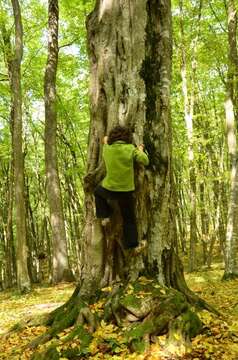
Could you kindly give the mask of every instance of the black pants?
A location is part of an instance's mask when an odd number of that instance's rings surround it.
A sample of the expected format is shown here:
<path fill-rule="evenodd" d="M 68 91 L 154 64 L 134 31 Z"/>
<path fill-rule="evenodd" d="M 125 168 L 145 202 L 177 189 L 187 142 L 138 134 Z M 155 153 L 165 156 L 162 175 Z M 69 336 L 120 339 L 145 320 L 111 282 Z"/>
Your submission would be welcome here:
<path fill-rule="evenodd" d="M 98 185 L 94 192 L 96 208 L 96 214 L 97 218 L 107 218 L 111 216 L 113 210 L 108 201 L 109 200 L 117 200 L 121 213 L 123 221 L 123 230 L 124 244 L 125 248 L 133 248 L 138 246 L 138 236 L 136 223 L 135 219 L 134 208 L 133 191 L 125 192 L 118 192 L 110 191 L 104 188 L 100 185 Z"/>

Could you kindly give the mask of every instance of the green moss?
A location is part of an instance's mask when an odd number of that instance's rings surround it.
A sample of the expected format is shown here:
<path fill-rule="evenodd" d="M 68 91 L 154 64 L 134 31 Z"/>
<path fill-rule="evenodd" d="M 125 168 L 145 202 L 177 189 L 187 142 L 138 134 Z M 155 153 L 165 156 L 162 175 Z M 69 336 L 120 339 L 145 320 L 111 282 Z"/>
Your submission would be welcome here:
<path fill-rule="evenodd" d="M 85 353 L 80 349 L 82 348 L 69 348 L 67 349 L 63 351 L 62 350 L 61 357 L 69 359 L 79 359 L 80 357 L 82 358 L 89 352 L 85 352 Z"/>
<path fill-rule="evenodd" d="M 76 287 L 75 291 L 74 292 L 68 301 L 63 305 L 57 308 L 49 314 L 48 320 L 46 321 L 46 325 L 49 326 L 56 321 L 60 321 L 65 315 L 65 313 L 69 311 L 75 305 L 78 300 L 79 287 Z"/>
<path fill-rule="evenodd" d="M 133 351 L 137 352 L 138 353 L 143 353 L 146 349 L 146 345 L 145 341 L 141 340 L 140 340 L 134 339 L 136 340 L 133 340 L 131 344 Z"/>
<path fill-rule="evenodd" d="M 31 360 L 59 360 L 60 358 L 60 356 L 55 346 L 52 345 L 44 352 L 32 354 L 34 355 L 31 357 Z"/>
<path fill-rule="evenodd" d="M 104 318 L 103 316 L 104 321 L 108 322 L 109 321 L 111 320 L 113 314 L 112 311 L 111 303 L 109 302 L 105 305 L 104 310 Z"/>
<path fill-rule="evenodd" d="M 171 299 L 171 301 L 176 307 L 177 308 L 183 310 L 181 309 L 187 308 L 188 305 L 186 301 L 185 296 L 181 293 L 176 291 L 176 293 L 174 290 L 174 293 Z"/>
<path fill-rule="evenodd" d="M 126 334 L 126 338 L 127 338 L 130 340 L 143 338 L 144 335 L 153 333 L 153 332 L 155 329 L 155 325 L 153 321 L 152 320 L 148 320 L 143 323 L 137 324 L 132 327 Z"/>
<path fill-rule="evenodd" d="M 50 359 L 51 360 L 56 360 L 60 359 L 60 356 L 57 350 L 53 345 L 52 347 L 48 347 L 50 348 L 46 351 L 44 360 Z"/>
<path fill-rule="evenodd" d="M 123 306 L 128 309 L 133 308 L 131 309 L 135 308 L 137 309 L 141 307 L 141 300 L 136 297 L 135 294 L 129 294 L 124 297 L 125 298 L 120 299 L 120 304 Z"/>
<path fill-rule="evenodd" d="M 51 329 L 50 328 L 50 333 L 53 337 L 58 334 L 61 330 L 66 329 L 74 324 L 77 317 L 79 313 L 80 309 L 82 309 L 85 305 L 85 303 L 81 301 L 80 302 L 76 302 L 69 312 L 67 312 L 63 311 L 58 321 L 54 321 L 54 322 Z"/>
<path fill-rule="evenodd" d="M 144 283 L 142 281 L 142 283 L 138 281 L 133 284 L 135 292 L 137 293 L 142 291 L 148 293 L 148 292 L 152 292 L 154 288 L 153 284 L 152 282 Z"/>
<path fill-rule="evenodd" d="M 84 348 L 88 346 L 90 343 L 92 339 L 92 335 L 87 331 L 85 329 L 82 325 L 78 325 L 80 326 L 75 327 L 71 333 L 64 339 L 64 342 L 67 342 L 71 340 L 76 337 L 80 338 L 81 346 L 82 347 Z"/>
<path fill-rule="evenodd" d="M 183 314 L 181 316 L 182 321 L 186 324 L 187 324 L 186 329 L 188 333 L 187 335 L 191 338 L 197 335 L 201 332 L 203 325 L 197 314 L 189 309 Z"/>
<path fill-rule="evenodd" d="M 238 278 L 238 273 L 224 273 L 222 280 L 225 281 L 233 280 Z"/>
<path fill-rule="evenodd" d="M 197 335 L 201 332 L 202 328 L 202 323 L 196 313 L 193 312 L 189 309 L 174 320 L 174 321 L 170 323 L 169 332 L 169 343 L 180 344 L 186 343 L 188 342 L 189 343 L 191 338 Z"/>

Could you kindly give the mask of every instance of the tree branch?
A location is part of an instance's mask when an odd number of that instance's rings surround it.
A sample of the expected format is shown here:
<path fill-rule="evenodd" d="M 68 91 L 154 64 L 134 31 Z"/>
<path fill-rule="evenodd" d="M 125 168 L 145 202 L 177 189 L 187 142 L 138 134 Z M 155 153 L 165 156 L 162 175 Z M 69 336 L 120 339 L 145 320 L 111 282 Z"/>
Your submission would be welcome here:
<path fill-rule="evenodd" d="M 59 45 L 59 50 L 65 47 L 67 47 L 73 45 L 76 41 L 77 40 L 79 39 L 77 38 L 73 39 L 71 42 L 61 45 L 60 47 Z"/>

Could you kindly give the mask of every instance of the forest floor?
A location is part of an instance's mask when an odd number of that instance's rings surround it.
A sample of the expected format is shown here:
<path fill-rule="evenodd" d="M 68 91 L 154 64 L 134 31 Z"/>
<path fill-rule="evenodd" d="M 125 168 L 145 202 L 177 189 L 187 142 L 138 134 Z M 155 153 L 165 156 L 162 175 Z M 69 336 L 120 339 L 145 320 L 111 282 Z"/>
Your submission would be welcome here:
<path fill-rule="evenodd" d="M 205 325 L 205 332 L 192 340 L 191 348 L 186 349 L 186 354 L 181 354 L 181 349 L 169 347 L 165 337 L 161 337 L 142 354 L 135 353 L 131 353 L 125 344 L 119 344 L 118 349 L 114 354 L 108 354 L 101 345 L 105 339 L 117 339 L 117 345 L 120 340 L 116 326 L 110 325 L 103 323 L 94 335 L 93 345 L 96 350 L 88 359 L 93 359 L 158 360 L 186 359 L 201 360 L 205 359 L 216 360 L 238 360 L 238 280 L 234 280 L 227 282 L 222 282 L 221 279 L 223 272 L 220 265 L 213 265 L 211 270 L 204 270 L 191 274 L 186 274 L 187 283 L 197 294 L 219 310 L 222 315 L 222 319 L 206 311 L 202 311 L 199 315 Z M 23 360 L 30 359 L 31 351 L 24 349 L 25 345 L 44 332 L 45 328 L 43 326 L 33 327 L 27 327 L 23 330 L 6 334 L 9 330 L 11 326 L 18 322 L 34 316 L 49 312 L 65 302 L 71 295 L 74 289 L 74 285 L 70 284 L 62 284 L 57 286 L 37 287 L 29 294 L 24 295 L 20 295 L 15 291 L 4 291 L 0 293 L 0 360 Z M 59 334 L 58 342 L 70 331 L 66 329 L 63 333 Z M 76 338 L 68 345 L 72 348 L 78 346 Z M 68 358 L 60 358 L 65 360 Z"/>

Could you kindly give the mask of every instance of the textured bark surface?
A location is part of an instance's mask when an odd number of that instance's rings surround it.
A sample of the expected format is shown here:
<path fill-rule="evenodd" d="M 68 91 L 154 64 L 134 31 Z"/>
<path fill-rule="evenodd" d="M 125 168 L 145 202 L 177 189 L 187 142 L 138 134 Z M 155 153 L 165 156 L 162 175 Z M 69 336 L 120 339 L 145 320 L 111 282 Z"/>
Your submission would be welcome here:
<path fill-rule="evenodd" d="M 8 179 L 7 180 L 9 184 L 8 199 L 7 223 L 6 230 L 6 251 L 7 263 L 6 268 L 7 280 L 5 286 L 8 287 L 12 287 L 13 277 L 16 282 L 16 276 L 17 272 L 16 265 L 16 254 L 14 244 L 13 233 L 12 228 L 13 216 L 14 194 L 14 165 L 13 142 L 13 132 L 14 114 L 14 110 L 13 95 L 11 98 L 10 126 L 11 140 L 12 145 L 11 160 Z M 8 33 L 4 23 L 2 22 L 0 26 L 4 45 L 4 59 L 8 73 L 8 77 L 10 85 L 11 93 L 13 94 L 13 60 L 14 62 L 13 50 L 11 44 L 10 34 Z"/>
<path fill-rule="evenodd" d="M 53 264 L 53 282 L 55 283 L 69 279 L 69 268 L 66 244 L 66 237 L 60 184 L 58 170 L 56 135 L 57 121 L 56 98 L 56 80 L 58 57 L 58 0 L 49 0 L 49 8 L 48 29 L 49 33 L 48 40 L 48 55 L 45 73 L 44 87 L 45 103 L 45 159 L 46 167 L 47 189 L 47 193 L 50 211 L 50 218 L 52 234 Z"/>
<path fill-rule="evenodd" d="M 238 244 L 238 224 L 237 220 L 238 212 L 238 180 L 237 147 L 237 143 L 236 139 L 237 135 L 238 113 L 237 111 L 238 105 L 238 59 L 236 35 L 237 29 L 237 15 L 235 3 L 233 0 L 228 0 L 228 40 L 229 46 L 227 88 L 227 96 L 225 105 L 227 128 L 228 146 L 231 162 L 231 191 L 229 203 L 226 237 L 226 253 L 225 270 L 223 278 L 226 279 L 238 277 L 238 260 L 237 256 Z"/>
<path fill-rule="evenodd" d="M 8 202 L 7 220 L 6 229 L 6 276 L 7 280 L 6 283 L 6 287 L 12 287 L 13 284 L 16 277 L 17 270 L 16 269 L 16 260 L 14 242 L 12 222 L 13 224 L 13 206 L 14 196 L 13 192 L 14 180 L 13 165 L 13 161 L 11 161 L 9 172 L 9 177 Z"/>
<path fill-rule="evenodd" d="M 200 32 L 200 23 L 202 8 L 202 1 L 200 1 L 198 13 L 198 18 L 196 24 L 196 34 L 191 44 L 191 57 L 190 64 L 187 60 L 185 45 L 184 26 L 183 13 L 183 0 L 180 0 L 179 4 L 180 10 L 180 24 L 181 42 L 180 46 L 181 52 L 181 69 L 182 89 L 184 105 L 184 116 L 187 132 L 188 148 L 189 180 L 189 214 L 190 230 L 189 263 L 189 272 L 195 271 L 197 266 L 196 261 L 197 226 L 196 222 L 197 216 L 197 212 L 196 175 L 194 159 L 194 133 L 193 129 L 195 105 L 194 105 L 196 100 L 195 96 L 195 88 L 197 64 L 196 54 L 197 52 L 197 48 Z M 187 77 L 189 66 L 191 67 L 191 75 L 190 85 L 189 87 L 188 75 Z"/>
<path fill-rule="evenodd" d="M 121 220 L 116 214 L 112 220 L 110 228 L 103 229 L 100 224 L 95 218 L 94 211 L 94 201 L 92 193 L 93 188 L 102 178 L 105 171 L 101 162 L 101 153 L 102 149 L 101 142 L 104 135 L 114 126 L 119 123 L 129 125 L 133 128 L 136 139 L 139 143 L 143 143 L 143 128 L 145 121 L 145 84 L 140 74 L 145 56 L 145 29 L 147 16 L 145 2 L 125 1 L 97 1 L 95 9 L 89 17 L 87 22 L 91 77 L 90 84 L 91 121 L 88 154 L 88 167 L 85 182 L 86 225 L 85 229 L 84 266 L 83 278 L 87 277 L 86 283 L 90 282 L 90 276 L 93 283 L 104 285 L 116 278 L 118 271 L 118 259 L 120 259 L 123 268 L 123 257 L 118 254 L 121 253 L 120 246 Z M 143 231 L 139 228 L 140 239 Z"/>
<path fill-rule="evenodd" d="M 11 88 L 13 121 L 13 146 L 14 168 L 14 182 L 15 198 L 16 220 L 17 263 L 17 284 L 20 291 L 30 291 L 30 281 L 27 266 L 27 255 L 26 232 L 26 216 L 24 192 L 24 165 L 22 143 L 22 105 L 21 82 L 21 63 L 23 51 L 23 31 L 22 26 L 20 6 L 18 0 L 12 0 L 12 6 L 14 15 L 15 29 L 15 54 L 10 66 L 11 72 L 10 84 Z"/>
<path fill-rule="evenodd" d="M 97 1 L 95 9 L 89 17 L 87 23 L 91 78 L 90 83 L 91 122 L 89 142 L 87 175 L 85 179 L 85 194 L 86 216 L 85 237 L 83 257 L 83 277 L 86 290 L 90 292 L 90 287 L 105 285 L 121 276 L 120 269 L 127 267 L 128 279 L 137 277 L 139 273 L 144 272 L 150 276 L 156 276 L 161 283 L 170 285 L 171 281 L 166 274 L 173 263 L 165 262 L 168 250 L 173 252 L 176 246 L 175 221 L 173 215 L 173 193 L 171 162 L 171 133 L 170 100 L 171 64 L 172 49 L 170 1 L 161 2 L 154 0 L 143 2 L 119 0 L 121 1 Z M 144 256 L 130 261 L 124 257 L 120 245 L 121 223 L 120 216 L 115 212 L 110 227 L 102 228 L 99 221 L 95 219 L 94 210 L 93 188 L 103 177 L 105 171 L 101 160 L 101 139 L 117 123 L 129 125 L 133 128 L 135 144 L 144 143 L 150 159 L 150 166 L 146 169 L 136 167 L 136 187 L 135 196 L 139 241 L 145 239 L 148 244 L 148 251 Z"/>
<path fill-rule="evenodd" d="M 146 35 L 145 46 L 145 58 L 143 62 L 143 66 L 140 73 L 144 81 L 146 90 L 145 111 L 144 142 L 150 158 L 150 165 L 145 174 L 145 183 L 144 187 L 141 186 L 142 192 L 138 193 L 137 198 L 139 202 L 138 207 L 142 213 L 139 217 L 141 223 L 143 227 L 143 234 L 146 238 L 148 242 L 148 257 L 145 263 L 147 272 L 152 276 L 156 274 L 160 282 L 166 284 L 166 279 L 163 258 L 164 251 L 176 248 L 176 241 L 174 229 L 175 221 L 173 215 L 172 190 L 173 192 L 171 165 L 171 129 L 170 106 L 171 61 L 172 55 L 171 12 L 171 5 L 169 0 L 163 2 L 152 0 L 147 2 L 146 6 L 147 20 L 145 31 Z"/>

